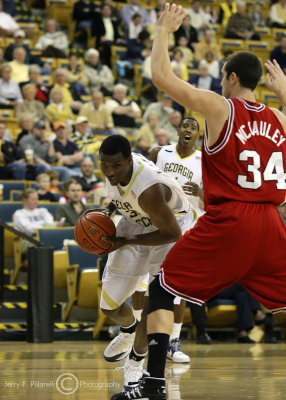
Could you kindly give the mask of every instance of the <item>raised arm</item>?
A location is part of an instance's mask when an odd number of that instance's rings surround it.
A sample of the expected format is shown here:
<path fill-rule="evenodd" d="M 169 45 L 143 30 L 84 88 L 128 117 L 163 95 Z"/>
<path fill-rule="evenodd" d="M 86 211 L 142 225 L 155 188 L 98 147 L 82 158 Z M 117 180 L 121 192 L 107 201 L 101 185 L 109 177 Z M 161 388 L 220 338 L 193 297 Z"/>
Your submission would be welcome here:
<path fill-rule="evenodd" d="M 268 72 L 267 75 L 266 79 L 267 85 L 278 97 L 281 103 L 282 108 L 282 112 L 286 115 L 286 77 L 283 72 L 276 60 L 270 61 L 269 59 L 265 64 L 266 67 Z"/>
<path fill-rule="evenodd" d="M 166 3 L 164 11 L 159 20 L 154 39 L 151 60 L 152 79 L 154 84 L 161 90 L 165 92 L 176 101 L 186 107 L 202 114 L 206 119 L 208 125 L 209 139 L 209 144 L 215 143 L 225 122 L 228 117 L 228 106 L 222 97 L 215 93 L 210 91 L 198 89 L 180 79 L 173 73 L 170 62 L 168 51 L 168 35 L 178 29 L 186 15 L 186 11 L 180 6 L 174 4 L 170 7 L 169 3 Z"/>

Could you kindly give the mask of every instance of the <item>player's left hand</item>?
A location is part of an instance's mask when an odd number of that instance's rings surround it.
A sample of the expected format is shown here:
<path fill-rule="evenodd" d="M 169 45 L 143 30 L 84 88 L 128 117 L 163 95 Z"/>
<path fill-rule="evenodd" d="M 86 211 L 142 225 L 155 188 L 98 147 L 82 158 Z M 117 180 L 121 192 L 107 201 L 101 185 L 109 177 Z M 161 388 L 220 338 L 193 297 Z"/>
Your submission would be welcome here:
<path fill-rule="evenodd" d="M 180 5 L 178 6 L 175 4 L 170 5 L 170 3 L 166 3 L 165 8 L 162 14 L 159 19 L 158 24 L 158 26 L 162 27 L 168 31 L 169 33 L 174 32 L 179 28 L 182 23 L 182 22 L 186 15 L 187 14 L 185 9 Z"/>
<path fill-rule="evenodd" d="M 275 60 L 272 61 L 268 60 L 265 64 L 266 67 L 268 72 L 266 78 L 267 86 L 272 90 L 279 96 L 281 92 L 282 93 L 285 94 L 286 88 L 286 78 L 284 74 L 277 61 Z"/>
<path fill-rule="evenodd" d="M 122 247 L 127 244 L 127 239 L 124 237 L 104 237 L 103 239 L 106 241 L 111 243 L 112 244 L 111 248 L 104 254 L 108 254 Z"/>
<path fill-rule="evenodd" d="M 200 191 L 201 191 L 200 187 L 196 183 L 189 181 L 182 186 L 183 190 L 187 195 L 191 195 L 196 197 L 200 196 Z"/>

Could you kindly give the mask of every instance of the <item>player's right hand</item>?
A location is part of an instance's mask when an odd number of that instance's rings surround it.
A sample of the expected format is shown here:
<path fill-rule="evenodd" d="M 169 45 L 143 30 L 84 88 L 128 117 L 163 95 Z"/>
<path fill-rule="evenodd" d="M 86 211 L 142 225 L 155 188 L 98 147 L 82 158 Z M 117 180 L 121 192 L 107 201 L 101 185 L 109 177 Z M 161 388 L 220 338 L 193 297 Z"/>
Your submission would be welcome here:
<path fill-rule="evenodd" d="M 175 4 L 170 5 L 170 3 L 166 3 L 165 5 L 165 9 L 160 17 L 157 25 L 167 30 L 169 33 L 174 32 L 179 28 L 182 23 L 183 20 L 187 14 L 185 9 L 180 6 L 181 5 L 178 6 Z"/>
<path fill-rule="evenodd" d="M 196 197 L 200 195 L 200 187 L 196 183 L 189 181 L 182 186 L 184 192 L 188 195 L 196 196 Z"/>

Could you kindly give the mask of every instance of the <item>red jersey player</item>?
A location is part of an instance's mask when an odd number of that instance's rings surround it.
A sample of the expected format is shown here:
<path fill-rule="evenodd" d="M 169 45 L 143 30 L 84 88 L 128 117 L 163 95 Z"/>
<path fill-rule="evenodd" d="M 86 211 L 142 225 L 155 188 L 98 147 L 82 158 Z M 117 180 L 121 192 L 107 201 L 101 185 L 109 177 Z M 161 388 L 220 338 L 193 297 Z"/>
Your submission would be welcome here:
<path fill-rule="evenodd" d="M 206 118 L 206 129 L 203 145 L 202 158 L 204 197 L 206 212 L 198 221 L 197 225 L 182 236 L 168 254 L 157 276 L 149 286 L 149 312 L 147 326 L 149 347 L 148 368 L 149 376 L 130 392 L 122 392 L 113 396 L 112 400 L 148 398 L 153 400 L 166 399 L 164 369 L 168 343 L 173 321 L 173 297 L 178 296 L 200 305 L 220 291 L 238 281 L 258 300 L 273 311 L 286 310 L 286 229 L 276 207 L 286 199 L 286 117 L 279 111 L 256 102 L 254 90 L 262 75 L 262 67 L 258 58 L 250 52 L 239 52 L 231 56 L 225 63 L 222 70 L 222 84 L 223 97 L 209 91 L 197 89 L 175 76 L 171 69 L 168 52 L 168 34 L 178 29 L 186 13 L 181 6 L 167 4 L 158 24 L 152 51 L 152 75 L 154 84 L 183 106 L 201 113 Z M 279 79 L 285 83 L 281 76 L 277 77 L 277 65 L 268 63 L 269 78 L 273 86 Z"/>

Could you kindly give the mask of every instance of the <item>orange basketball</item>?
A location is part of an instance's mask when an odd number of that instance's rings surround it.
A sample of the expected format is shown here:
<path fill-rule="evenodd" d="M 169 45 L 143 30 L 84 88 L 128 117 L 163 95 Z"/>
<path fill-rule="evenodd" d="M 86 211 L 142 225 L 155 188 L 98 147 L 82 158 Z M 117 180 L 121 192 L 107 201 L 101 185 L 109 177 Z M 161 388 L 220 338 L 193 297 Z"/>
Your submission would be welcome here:
<path fill-rule="evenodd" d="M 75 229 L 75 239 L 79 246 L 88 253 L 103 254 L 110 249 L 111 244 L 103 239 L 103 237 L 114 237 L 116 234 L 116 228 L 112 220 L 105 214 L 101 212 L 97 212 L 96 210 L 88 210 L 81 215 L 76 224 Z"/>

